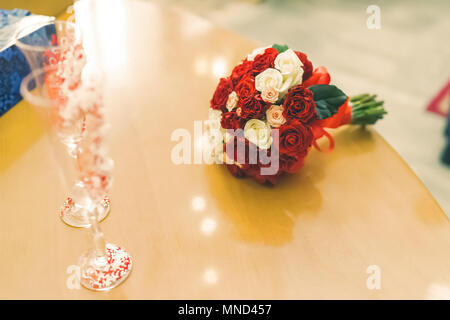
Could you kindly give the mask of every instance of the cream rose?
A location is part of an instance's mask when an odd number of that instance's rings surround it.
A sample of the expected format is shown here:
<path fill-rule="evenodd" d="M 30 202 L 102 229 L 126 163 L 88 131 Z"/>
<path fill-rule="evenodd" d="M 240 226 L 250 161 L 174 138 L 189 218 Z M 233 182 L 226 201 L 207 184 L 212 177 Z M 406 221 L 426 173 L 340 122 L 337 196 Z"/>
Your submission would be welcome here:
<path fill-rule="evenodd" d="M 228 99 L 226 104 L 226 108 L 229 110 L 227 111 L 232 111 L 237 105 L 239 99 L 235 91 L 233 91 L 229 94 Z"/>
<path fill-rule="evenodd" d="M 283 84 L 279 91 L 284 93 L 290 88 L 296 85 L 301 83 L 302 78 L 303 74 L 303 65 L 301 61 L 292 49 L 289 49 L 278 55 L 275 60 L 274 64 L 276 69 L 279 70 L 283 77 Z"/>
<path fill-rule="evenodd" d="M 279 92 L 275 89 L 270 87 L 268 88 L 264 88 L 261 93 L 261 96 L 264 101 L 270 103 L 274 103 L 278 100 L 279 94 Z"/>
<path fill-rule="evenodd" d="M 256 145 L 261 149 L 269 149 L 272 143 L 271 130 L 270 126 L 263 121 L 256 119 L 251 119 L 245 124 L 244 129 L 244 136 L 251 142 Z"/>
<path fill-rule="evenodd" d="M 272 88 L 278 91 L 282 86 L 283 82 L 283 77 L 279 71 L 273 68 L 269 68 L 264 71 L 256 76 L 255 79 L 255 87 L 258 91 L 262 92 L 265 88 L 266 89 Z"/>
<path fill-rule="evenodd" d="M 205 121 L 205 123 L 206 131 L 217 130 L 221 129 L 221 123 L 220 125 L 222 113 L 220 110 L 210 109 L 209 110 L 209 119 Z"/>
<path fill-rule="evenodd" d="M 205 121 L 205 130 L 203 138 L 203 144 L 205 159 L 206 163 L 211 163 L 216 162 L 221 160 L 223 156 L 223 143 L 224 133 L 220 123 L 221 119 L 222 112 L 219 110 L 209 109 L 209 119 Z"/>
<path fill-rule="evenodd" d="M 226 130 L 223 136 L 224 142 L 227 143 L 231 141 L 234 137 L 234 135 L 229 133 L 227 130 Z"/>
<path fill-rule="evenodd" d="M 223 137 L 222 133 L 218 130 L 216 130 L 211 132 L 211 134 L 207 136 L 205 149 L 209 151 L 210 155 L 215 158 L 219 157 L 220 158 L 223 151 L 223 143 L 224 145 Z"/>
<path fill-rule="evenodd" d="M 224 141 L 223 140 L 224 130 L 221 126 L 221 117 L 222 113 L 220 110 L 216 110 L 210 109 L 209 112 L 209 119 L 205 121 L 204 122 L 204 136 L 209 144 L 213 144 L 218 140 Z"/>
<path fill-rule="evenodd" d="M 223 153 L 224 155 L 223 147 L 224 143 L 220 135 L 213 135 L 204 139 L 202 149 L 203 147 L 203 158 L 206 164 L 211 164 L 215 163 L 219 164 L 223 163 Z M 220 131 L 216 132 L 220 133 Z"/>
<path fill-rule="evenodd" d="M 267 48 L 268 48 L 271 46 L 268 46 L 259 48 L 253 50 L 252 53 L 248 54 L 247 59 L 249 61 L 253 61 L 256 56 L 260 54 L 263 54 Z"/>
<path fill-rule="evenodd" d="M 284 109 L 283 106 L 279 105 L 272 105 L 266 112 L 267 121 L 269 125 L 276 128 L 281 126 L 282 125 L 286 122 L 286 120 L 282 114 Z"/>
<path fill-rule="evenodd" d="M 223 152 L 223 163 L 228 164 L 237 164 L 233 159 L 229 158 L 226 152 Z"/>

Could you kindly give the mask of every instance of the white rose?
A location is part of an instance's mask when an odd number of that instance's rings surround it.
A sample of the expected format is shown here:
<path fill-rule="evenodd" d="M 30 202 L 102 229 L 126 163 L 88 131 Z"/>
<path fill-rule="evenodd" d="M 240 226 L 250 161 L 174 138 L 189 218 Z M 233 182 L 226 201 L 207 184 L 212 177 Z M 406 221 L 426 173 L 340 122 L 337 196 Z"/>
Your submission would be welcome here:
<path fill-rule="evenodd" d="M 226 104 L 226 108 L 229 110 L 227 111 L 232 111 L 237 105 L 239 99 L 235 91 L 233 91 L 229 94 L 228 99 Z"/>
<path fill-rule="evenodd" d="M 264 71 L 256 76 L 255 79 L 255 87 L 257 90 L 261 92 L 265 89 L 267 89 L 272 88 L 276 90 L 280 90 L 282 86 L 283 82 L 283 77 L 279 71 L 273 68 L 269 68 Z"/>
<path fill-rule="evenodd" d="M 253 50 L 251 54 L 248 54 L 247 59 L 249 61 L 253 61 L 256 56 L 260 54 L 263 54 L 267 48 L 268 48 L 271 46 L 268 46 L 259 48 Z"/>
<path fill-rule="evenodd" d="M 288 49 L 282 53 L 278 54 L 274 62 L 275 68 L 279 70 L 283 76 L 296 74 L 302 70 L 302 63 L 301 61 L 292 49 Z"/>
<path fill-rule="evenodd" d="M 284 93 L 290 88 L 300 83 L 302 79 L 303 73 L 303 65 L 301 61 L 292 49 L 288 49 L 282 53 L 278 54 L 274 62 L 275 68 L 279 70 L 283 77 L 283 84 L 281 88 L 280 87 L 280 92 Z"/>
<path fill-rule="evenodd" d="M 251 142 L 256 145 L 261 149 L 269 149 L 272 143 L 271 130 L 270 126 L 264 122 L 260 120 L 256 119 L 251 119 L 245 124 L 244 129 L 244 136 Z"/>
<path fill-rule="evenodd" d="M 279 88 L 280 96 L 282 97 L 286 94 L 289 89 L 301 83 L 302 81 L 303 70 L 302 68 L 302 72 L 298 72 L 297 75 L 293 76 L 285 76 L 284 79 L 283 83 L 280 89 Z"/>

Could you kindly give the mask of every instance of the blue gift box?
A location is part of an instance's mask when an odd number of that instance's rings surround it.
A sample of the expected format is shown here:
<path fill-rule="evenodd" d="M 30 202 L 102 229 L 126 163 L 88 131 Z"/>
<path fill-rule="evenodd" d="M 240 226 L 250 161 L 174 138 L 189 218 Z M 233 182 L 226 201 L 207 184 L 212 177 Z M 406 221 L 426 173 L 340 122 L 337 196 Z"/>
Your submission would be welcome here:
<path fill-rule="evenodd" d="M 22 80 L 30 71 L 27 61 L 23 54 L 14 44 L 14 36 L 19 28 L 28 23 L 35 23 L 41 21 L 47 21 L 53 19 L 49 17 L 31 15 L 28 11 L 19 9 L 9 10 L 4 10 L 0 9 L 0 117 L 20 101 L 22 98 L 20 94 L 20 84 Z"/>

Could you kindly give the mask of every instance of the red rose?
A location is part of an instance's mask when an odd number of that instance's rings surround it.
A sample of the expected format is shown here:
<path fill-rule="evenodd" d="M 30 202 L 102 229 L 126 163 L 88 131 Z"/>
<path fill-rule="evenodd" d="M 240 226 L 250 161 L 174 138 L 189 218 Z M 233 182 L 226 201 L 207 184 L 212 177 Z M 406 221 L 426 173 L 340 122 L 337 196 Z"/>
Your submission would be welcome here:
<path fill-rule="evenodd" d="M 230 159 L 231 159 L 236 163 L 232 165 L 227 164 L 227 167 L 233 175 L 240 177 L 245 174 L 260 183 L 270 182 L 271 184 L 275 184 L 278 176 L 283 172 L 280 170 L 272 175 L 262 175 L 262 167 L 269 167 L 271 163 L 262 163 L 260 151 L 258 147 L 247 140 L 244 136 L 242 131 L 235 131 L 235 136 L 226 143 L 224 147 L 224 151 Z M 267 156 L 270 157 L 270 150 L 267 151 Z"/>
<path fill-rule="evenodd" d="M 240 100 L 251 97 L 255 94 L 256 91 L 255 86 L 255 80 L 253 76 L 247 75 L 242 78 L 236 86 L 235 88 L 235 92 L 236 92 Z"/>
<path fill-rule="evenodd" d="M 265 113 L 267 108 L 267 104 L 262 99 L 259 93 L 258 95 L 250 97 L 244 99 L 240 99 L 239 103 L 239 107 L 241 108 L 240 114 L 241 118 L 246 119 L 260 119 Z"/>
<path fill-rule="evenodd" d="M 307 55 L 299 51 L 295 51 L 296 54 L 303 64 L 303 74 L 302 81 L 304 81 L 308 79 L 312 75 L 313 71 L 313 66 L 310 60 L 308 60 Z"/>
<path fill-rule="evenodd" d="M 316 114 L 316 106 L 313 97 L 313 92 L 301 85 L 298 85 L 291 88 L 288 92 L 285 100 L 283 104 L 284 109 L 283 114 L 284 117 L 289 120 L 298 120 L 307 123 L 311 120 L 315 118 Z"/>
<path fill-rule="evenodd" d="M 279 128 L 279 148 L 280 154 L 285 154 L 292 157 L 301 156 L 301 157 L 305 156 L 309 148 L 312 144 L 314 136 L 309 126 L 306 126 L 300 122 L 294 120 L 284 125 Z"/>
<path fill-rule="evenodd" d="M 237 165 L 233 164 L 225 164 L 229 172 L 234 176 L 238 178 L 240 178 L 244 176 L 244 173 Z"/>
<path fill-rule="evenodd" d="M 233 160 L 235 164 L 239 164 L 240 168 L 243 169 L 247 168 L 247 167 L 250 162 L 249 156 L 250 154 L 249 150 L 250 142 L 245 138 L 243 134 L 243 130 L 233 132 L 234 136 L 225 143 L 224 147 L 224 151 L 229 159 Z"/>
<path fill-rule="evenodd" d="M 282 154 L 279 161 L 280 163 L 280 171 L 285 172 L 292 174 L 297 172 L 303 167 L 304 161 L 305 156 L 295 156 L 293 157 L 286 154 Z"/>
<path fill-rule="evenodd" d="M 239 164 L 241 169 L 245 170 L 254 165 L 258 166 L 262 165 L 260 157 L 260 149 L 254 144 L 244 137 L 244 133 L 243 130 L 238 130 L 231 134 L 235 135 L 225 144 L 225 148 L 224 150 L 230 160 L 231 158 L 235 163 Z"/>
<path fill-rule="evenodd" d="M 235 130 L 240 128 L 241 126 L 241 120 L 238 116 L 235 111 L 230 111 L 232 112 L 226 112 L 222 113 L 221 120 L 221 127 L 225 129 L 231 129 Z"/>
<path fill-rule="evenodd" d="M 225 106 L 228 99 L 229 94 L 233 91 L 233 86 L 232 81 L 228 78 L 221 78 L 219 83 L 210 102 L 210 105 L 212 109 L 216 109 L 220 110 Z"/>
<path fill-rule="evenodd" d="M 277 179 L 281 172 L 276 173 L 278 174 L 270 175 L 262 175 L 261 172 L 261 166 L 257 165 L 250 165 L 245 168 L 241 169 L 247 176 L 251 177 L 256 181 L 261 184 L 268 182 L 273 185 L 277 184 Z"/>
<path fill-rule="evenodd" d="M 275 59 L 278 54 L 277 50 L 273 48 L 267 48 L 263 54 L 258 55 L 254 58 L 253 65 L 253 69 L 252 71 L 254 75 L 258 74 L 262 72 L 268 68 L 273 68 Z"/>
<path fill-rule="evenodd" d="M 244 76 L 251 71 L 253 66 L 253 62 L 252 61 L 244 60 L 241 64 L 237 65 L 232 71 L 232 73 L 230 77 L 234 85 L 236 85 L 242 78 Z"/>

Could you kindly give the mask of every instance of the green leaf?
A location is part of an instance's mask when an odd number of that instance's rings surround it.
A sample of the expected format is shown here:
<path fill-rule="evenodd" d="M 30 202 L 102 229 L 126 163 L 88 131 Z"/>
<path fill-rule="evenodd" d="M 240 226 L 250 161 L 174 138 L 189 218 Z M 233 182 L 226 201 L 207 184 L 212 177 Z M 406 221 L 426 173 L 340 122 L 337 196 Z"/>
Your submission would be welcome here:
<path fill-rule="evenodd" d="M 313 95 L 316 106 L 316 111 L 319 119 L 325 119 L 330 117 L 334 115 L 338 111 L 339 107 L 343 105 L 347 98 L 347 96 L 339 89 L 333 85 L 325 85 L 322 84 L 318 85 L 314 85 L 308 88 L 310 90 L 313 92 Z"/>
<path fill-rule="evenodd" d="M 286 45 L 273 44 L 272 48 L 276 49 L 279 53 L 281 53 L 289 49 L 290 48 Z"/>

